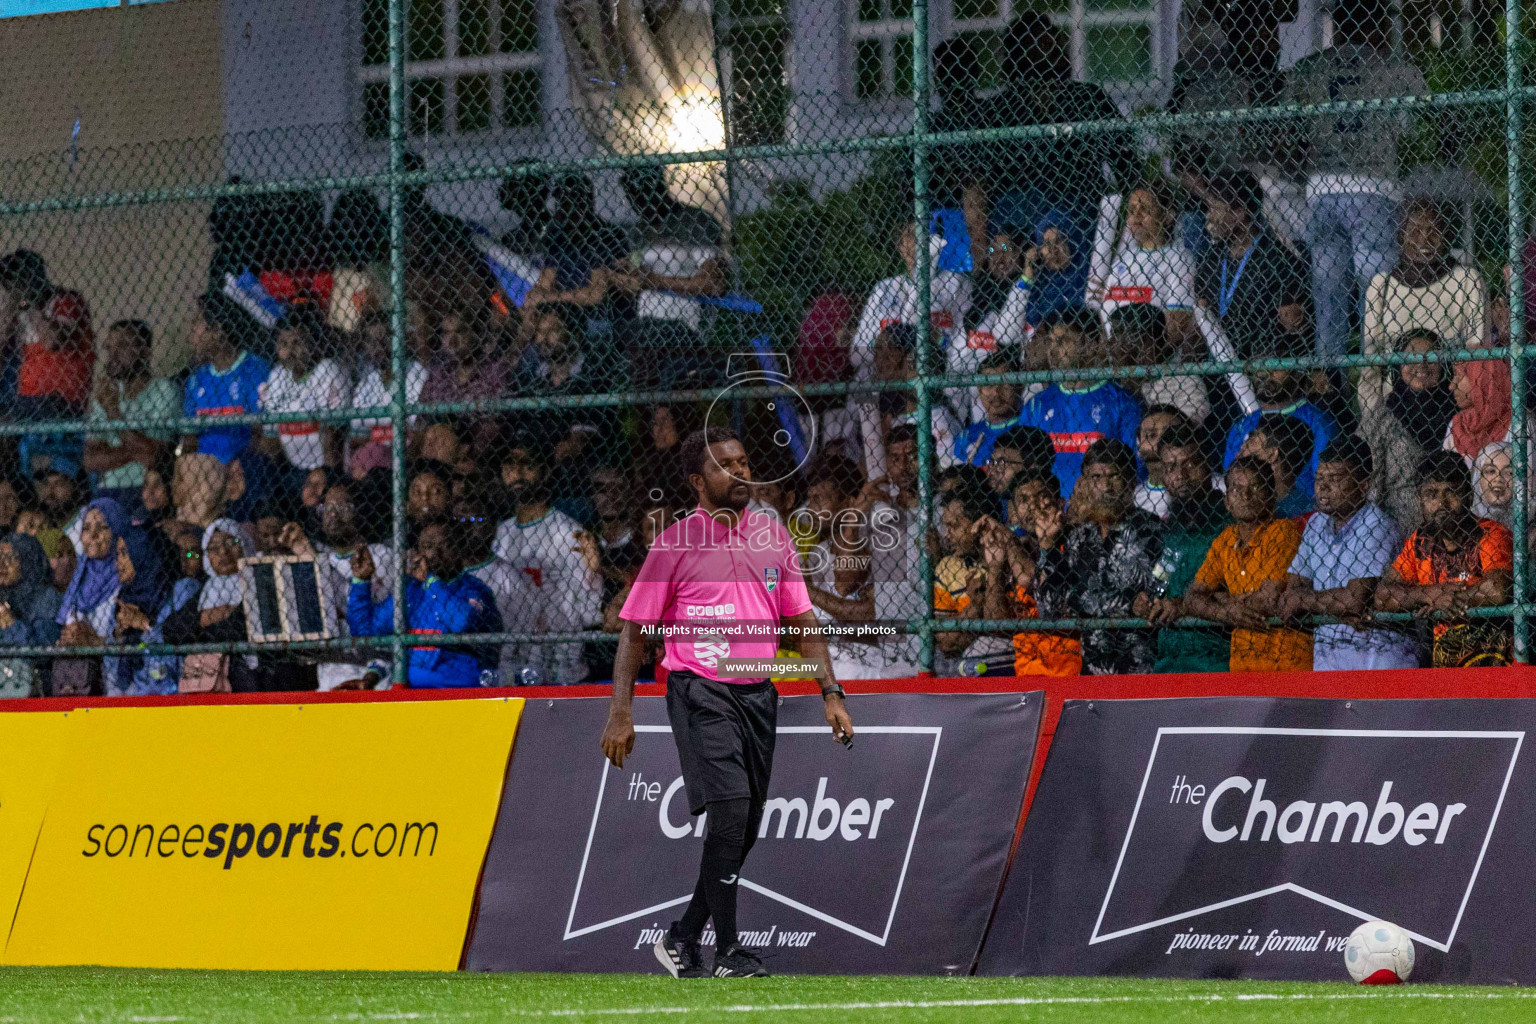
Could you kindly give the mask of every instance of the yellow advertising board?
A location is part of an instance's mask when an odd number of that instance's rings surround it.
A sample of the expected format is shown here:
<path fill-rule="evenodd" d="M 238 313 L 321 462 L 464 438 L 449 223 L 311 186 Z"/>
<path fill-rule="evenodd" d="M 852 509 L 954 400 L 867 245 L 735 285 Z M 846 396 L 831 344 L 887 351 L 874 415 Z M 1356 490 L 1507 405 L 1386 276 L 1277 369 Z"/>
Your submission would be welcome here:
<path fill-rule="evenodd" d="M 0 712 L 0 912 L 8 922 L 13 917 L 53 789 L 68 714 L 61 712 Z"/>
<path fill-rule="evenodd" d="M 98 709 L 71 714 L 56 784 L 2 960 L 10 964 L 256 969 L 452 970 L 457 967 L 520 713 L 520 698 L 377 703 Z"/>

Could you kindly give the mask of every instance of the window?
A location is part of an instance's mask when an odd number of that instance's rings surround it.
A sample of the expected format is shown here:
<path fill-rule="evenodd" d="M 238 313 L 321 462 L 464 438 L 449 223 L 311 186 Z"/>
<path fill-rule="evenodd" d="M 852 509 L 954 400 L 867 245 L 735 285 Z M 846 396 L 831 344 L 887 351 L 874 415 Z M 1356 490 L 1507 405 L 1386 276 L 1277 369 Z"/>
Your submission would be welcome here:
<path fill-rule="evenodd" d="M 1156 78 L 1162 61 L 1158 49 L 1158 17 L 1155 0 L 938 0 L 930 5 L 934 41 L 960 37 L 971 40 L 980 60 L 981 87 L 997 85 L 1003 36 L 1016 10 L 1038 10 L 1048 15 L 1069 39 L 1074 76 L 1103 84 L 1145 82 Z M 851 28 L 853 93 L 856 99 L 868 100 L 911 95 L 912 57 L 912 0 L 847 0 L 853 17 Z"/>
<path fill-rule="evenodd" d="M 497 129 L 536 128 L 542 123 L 541 59 L 539 53 L 537 0 L 408 0 L 406 25 L 407 127 L 411 136 L 465 135 Z M 363 0 L 361 25 L 363 57 L 359 77 L 362 87 L 362 117 L 365 134 L 376 139 L 388 136 L 388 0 Z"/>
<path fill-rule="evenodd" d="M 857 99 L 865 100 L 912 95 L 912 39 L 913 29 L 911 0 L 847 0 L 856 15 L 851 32 L 854 64 L 853 75 L 854 94 Z"/>

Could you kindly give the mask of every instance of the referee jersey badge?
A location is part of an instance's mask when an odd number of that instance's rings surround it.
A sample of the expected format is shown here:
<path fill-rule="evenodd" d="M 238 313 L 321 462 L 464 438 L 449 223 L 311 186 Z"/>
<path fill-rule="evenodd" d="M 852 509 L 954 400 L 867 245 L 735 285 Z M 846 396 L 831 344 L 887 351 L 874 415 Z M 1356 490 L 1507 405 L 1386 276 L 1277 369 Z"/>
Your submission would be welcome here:
<path fill-rule="evenodd" d="M 779 581 L 779 571 L 778 567 L 765 567 L 763 571 L 764 579 L 767 591 L 771 592 L 775 590 Z"/>

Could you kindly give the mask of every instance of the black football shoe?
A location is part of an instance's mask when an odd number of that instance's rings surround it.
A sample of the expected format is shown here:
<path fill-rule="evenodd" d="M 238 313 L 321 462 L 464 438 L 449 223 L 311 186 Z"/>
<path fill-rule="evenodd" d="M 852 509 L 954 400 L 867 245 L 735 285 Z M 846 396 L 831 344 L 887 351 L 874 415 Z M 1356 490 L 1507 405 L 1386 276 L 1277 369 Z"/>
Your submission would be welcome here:
<path fill-rule="evenodd" d="M 725 950 L 717 951 L 714 962 L 713 975 L 718 978 L 747 977 L 768 977 L 769 973 L 764 966 L 762 960 L 756 951 L 738 943 Z"/>
<path fill-rule="evenodd" d="M 696 940 L 688 941 L 677 937 L 675 922 L 657 941 L 653 948 L 656 958 L 673 977 L 682 979 L 708 977 L 709 973 L 703 963 L 700 943 Z"/>

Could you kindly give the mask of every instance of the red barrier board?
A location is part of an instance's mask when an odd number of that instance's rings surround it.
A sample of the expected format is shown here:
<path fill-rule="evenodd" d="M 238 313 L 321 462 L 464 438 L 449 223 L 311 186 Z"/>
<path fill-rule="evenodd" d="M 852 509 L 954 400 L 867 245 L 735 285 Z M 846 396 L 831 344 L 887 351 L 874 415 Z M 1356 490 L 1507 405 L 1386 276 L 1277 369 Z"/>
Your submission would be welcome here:
<path fill-rule="evenodd" d="M 849 693 L 977 693 L 1045 689 L 1046 699 L 1038 746 L 1024 805 L 1027 814 L 1065 699 L 1102 700 L 1222 696 L 1250 696 L 1330 699 L 1453 698 L 1507 698 L 1536 697 L 1536 667 L 1524 665 L 1494 668 L 1343 672 L 1257 673 L 1115 676 L 944 678 L 922 676 L 900 679 L 844 681 Z M 225 704 L 282 704 L 521 697 L 531 700 L 608 695 L 609 684 L 438 690 L 427 689 L 184 695 L 157 697 L 59 697 L 0 701 L 0 712 L 57 711 L 96 706 L 157 706 Z M 814 694 L 818 686 L 812 681 L 780 681 L 777 688 L 785 695 Z M 662 683 L 638 684 L 636 695 L 661 696 L 666 692 Z"/>

